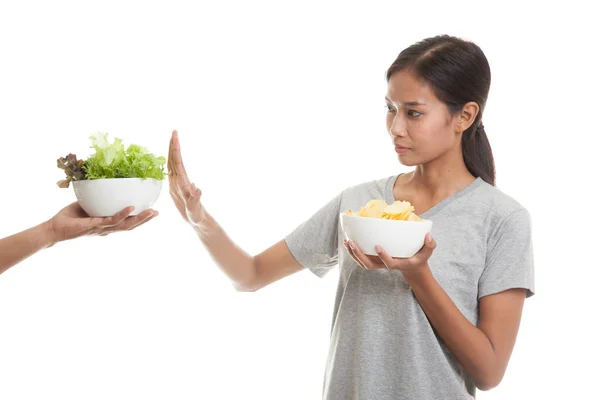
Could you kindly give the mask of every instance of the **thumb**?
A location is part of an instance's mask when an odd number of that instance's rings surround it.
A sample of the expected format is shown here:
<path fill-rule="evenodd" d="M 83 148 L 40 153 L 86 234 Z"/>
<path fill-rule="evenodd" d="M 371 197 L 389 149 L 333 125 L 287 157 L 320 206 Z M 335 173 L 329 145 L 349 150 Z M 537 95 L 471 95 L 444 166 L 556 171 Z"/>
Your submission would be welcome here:
<path fill-rule="evenodd" d="M 431 234 L 432 233 L 428 233 L 425 238 L 425 242 L 418 254 L 418 258 L 422 261 L 426 261 L 432 254 L 436 246 L 436 243 Z"/>
<path fill-rule="evenodd" d="M 199 199 L 201 195 L 201 191 L 200 189 L 196 187 L 196 185 L 192 183 L 188 187 L 188 191 L 187 196 L 183 196 L 186 203 Z"/>
<path fill-rule="evenodd" d="M 430 255 L 436 247 L 436 243 L 431 233 L 429 233 L 426 235 L 425 242 L 425 247 L 429 253 Z"/>
<path fill-rule="evenodd" d="M 410 259 L 412 264 L 421 264 L 426 263 L 432 254 L 436 246 L 436 243 L 431 234 L 432 233 L 427 233 L 426 238 L 425 236 L 424 244 L 415 256 Z"/>

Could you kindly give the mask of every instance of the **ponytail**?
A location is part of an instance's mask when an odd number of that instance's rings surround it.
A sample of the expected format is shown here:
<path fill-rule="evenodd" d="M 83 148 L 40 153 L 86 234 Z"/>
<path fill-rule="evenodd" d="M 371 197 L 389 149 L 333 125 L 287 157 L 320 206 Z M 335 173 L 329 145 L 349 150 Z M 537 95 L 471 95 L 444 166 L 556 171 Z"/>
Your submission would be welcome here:
<path fill-rule="evenodd" d="M 469 172 L 475 177 L 479 177 L 490 185 L 495 186 L 495 165 L 492 150 L 481 120 L 477 119 L 473 125 L 463 133 L 461 144 L 464 161 Z"/>

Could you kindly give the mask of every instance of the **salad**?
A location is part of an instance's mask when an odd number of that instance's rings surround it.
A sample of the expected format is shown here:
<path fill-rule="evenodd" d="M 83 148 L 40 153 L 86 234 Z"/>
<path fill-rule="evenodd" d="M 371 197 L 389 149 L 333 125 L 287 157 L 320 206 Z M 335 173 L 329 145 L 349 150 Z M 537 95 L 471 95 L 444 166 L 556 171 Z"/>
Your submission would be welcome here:
<path fill-rule="evenodd" d="M 164 170 L 166 160 L 163 156 L 158 157 L 151 153 L 143 146 L 132 144 L 125 148 L 121 139 L 115 138 L 114 143 L 109 143 L 107 133 L 97 133 L 89 137 L 96 152 L 84 160 L 78 160 L 75 154 L 69 154 L 65 157 L 60 157 L 57 161 L 57 166 L 65 172 L 66 178 L 56 183 L 61 188 L 69 188 L 70 182 L 82 180 L 126 178 L 135 178 L 163 180 L 167 175 Z"/>

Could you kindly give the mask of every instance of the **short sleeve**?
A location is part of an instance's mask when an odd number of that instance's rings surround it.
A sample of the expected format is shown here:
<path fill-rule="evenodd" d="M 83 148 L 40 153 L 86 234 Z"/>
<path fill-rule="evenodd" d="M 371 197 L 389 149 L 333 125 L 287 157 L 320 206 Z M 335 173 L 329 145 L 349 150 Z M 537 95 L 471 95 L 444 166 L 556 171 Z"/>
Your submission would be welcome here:
<path fill-rule="evenodd" d="M 340 208 L 342 193 L 331 200 L 308 219 L 301 224 L 283 239 L 292 255 L 301 265 L 310 270 L 319 277 L 322 277 L 338 263 L 338 232 Z"/>
<path fill-rule="evenodd" d="M 534 295 L 534 271 L 531 218 L 529 212 L 523 208 L 512 213 L 499 222 L 498 227 L 492 234 L 488 242 L 488 250 L 485 267 L 479 281 L 479 288 L 478 298 L 515 288 L 522 288 L 527 290 L 527 297 Z"/>

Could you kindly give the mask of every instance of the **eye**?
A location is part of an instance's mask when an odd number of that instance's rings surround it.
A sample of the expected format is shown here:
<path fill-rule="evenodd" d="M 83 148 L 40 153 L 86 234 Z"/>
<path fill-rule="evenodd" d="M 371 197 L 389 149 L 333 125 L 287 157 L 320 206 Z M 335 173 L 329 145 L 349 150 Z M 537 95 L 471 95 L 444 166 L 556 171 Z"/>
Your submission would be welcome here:
<path fill-rule="evenodd" d="M 414 117 L 415 118 L 421 116 L 422 114 L 421 112 L 414 110 L 408 110 L 407 113 L 410 117 Z"/>
<path fill-rule="evenodd" d="M 396 111 L 395 107 L 391 106 L 390 104 L 386 104 L 386 108 L 389 113 L 395 113 Z"/>

